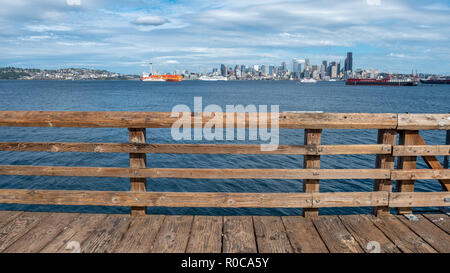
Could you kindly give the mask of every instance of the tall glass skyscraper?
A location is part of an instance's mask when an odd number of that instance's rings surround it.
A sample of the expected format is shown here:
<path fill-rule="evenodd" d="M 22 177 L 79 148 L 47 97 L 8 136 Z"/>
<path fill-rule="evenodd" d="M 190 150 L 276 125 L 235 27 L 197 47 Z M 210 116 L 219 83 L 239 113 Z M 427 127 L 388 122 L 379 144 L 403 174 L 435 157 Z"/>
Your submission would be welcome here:
<path fill-rule="evenodd" d="M 347 52 L 347 59 L 346 57 L 344 66 L 345 72 L 349 71 L 353 71 L 352 66 L 353 68 L 353 63 L 352 52 Z"/>

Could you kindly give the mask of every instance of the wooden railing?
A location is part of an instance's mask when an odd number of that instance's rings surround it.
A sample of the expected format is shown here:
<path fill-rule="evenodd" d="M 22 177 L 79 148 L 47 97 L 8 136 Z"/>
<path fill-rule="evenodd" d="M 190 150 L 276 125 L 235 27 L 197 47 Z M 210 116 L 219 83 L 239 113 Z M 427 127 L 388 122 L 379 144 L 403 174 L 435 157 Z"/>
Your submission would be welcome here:
<path fill-rule="evenodd" d="M 182 144 L 146 144 L 146 128 L 170 128 L 177 118 L 166 112 L 51 112 L 29 111 L 0 111 L 0 126 L 15 127 L 80 127 L 129 128 L 129 143 L 66 143 L 44 142 L 0 142 L 0 151 L 82 152 L 105 153 L 130 153 L 130 168 L 92 167 L 33 166 L 0 165 L 0 175 L 47 176 L 121 177 L 130 178 L 131 187 L 129 192 L 113 191 L 37 190 L 11 189 L 0 189 L 0 203 L 70 205 L 129 206 L 133 215 L 143 215 L 149 206 L 168 207 L 205 207 L 302 208 L 306 217 L 318 216 L 318 207 L 372 207 L 375 215 L 389 214 L 391 208 L 397 208 L 399 213 L 411 213 L 413 207 L 433 207 L 448 206 L 450 201 L 450 171 L 442 167 L 436 156 L 450 156 L 450 144 L 447 137 L 447 145 L 426 145 L 418 130 L 450 130 L 450 114 L 418 114 L 306 113 L 284 112 L 279 115 L 279 129 L 305 129 L 304 145 L 280 145 L 276 151 L 261 151 L 260 145 Z M 273 154 L 304 155 L 304 169 L 218 169 L 146 168 L 146 155 L 157 153 L 190 154 Z M 303 193 L 236 193 L 214 192 L 151 192 L 146 190 L 146 178 L 236 179 L 303 179 Z M 378 129 L 378 144 L 356 145 L 321 145 L 322 129 Z M 320 155 L 377 154 L 375 169 L 320 169 Z M 321 179 L 374 179 L 374 192 L 338 192 L 328 193 L 318 192 Z M 443 188 L 443 192 L 414 192 L 414 181 L 419 179 L 438 179 Z M 234 119 L 234 126 L 248 126 L 262 115 L 270 116 L 270 113 L 247 114 L 244 120 Z M 430 169 L 416 169 L 416 156 L 422 156 Z M 392 192 L 392 183 L 397 180 L 396 192 Z M 190 113 L 193 126 L 196 114 Z M 204 125 L 211 117 L 206 116 L 202 120 Z M 223 116 L 225 127 L 226 113 L 215 113 Z M 399 163 L 395 170 L 395 158 Z"/>

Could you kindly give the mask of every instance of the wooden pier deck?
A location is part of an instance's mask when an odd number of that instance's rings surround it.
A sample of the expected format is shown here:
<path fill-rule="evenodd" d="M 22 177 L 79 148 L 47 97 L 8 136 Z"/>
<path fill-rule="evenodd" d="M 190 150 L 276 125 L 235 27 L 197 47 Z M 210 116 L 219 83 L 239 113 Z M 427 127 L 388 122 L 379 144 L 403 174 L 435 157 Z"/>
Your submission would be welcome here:
<path fill-rule="evenodd" d="M 411 221 L 402 215 L 392 215 L 377 217 L 370 215 L 356 215 L 322 216 L 314 218 L 306 218 L 299 216 L 197 216 L 149 215 L 138 217 L 123 215 L 0 211 L 0 252 L 9 253 L 22 253 L 73 252 L 66 247 L 72 241 L 78 242 L 82 253 L 104 252 L 111 253 L 129 252 L 160 253 L 327 253 L 356 253 L 371 252 L 375 250 L 367 245 L 371 242 L 379 242 L 381 253 L 423 253 L 450 252 L 450 218 L 445 214 L 416 214 L 418 221 Z"/>
<path fill-rule="evenodd" d="M 57 166 L 39 165 L 37 161 L 30 165 L 0 165 L 0 176 L 114 177 L 129 178 L 129 191 L 107 191 L 89 190 L 0 188 L 0 204 L 111 206 L 130 207 L 131 215 L 73 214 L 68 213 L 0 211 L 0 252 L 71 252 L 67 249 L 68 244 L 83 252 L 224 252 L 229 253 L 268 252 L 366 252 L 377 251 L 378 244 L 381 252 L 450 252 L 450 220 L 447 214 L 417 214 L 418 221 L 410 221 L 405 216 L 412 214 L 414 208 L 437 208 L 450 206 L 450 172 L 447 159 L 450 155 L 450 114 L 340 113 L 306 113 L 296 112 L 243 114 L 215 112 L 214 116 L 185 112 L 180 119 L 168 112 L 96 112 L 0 111 L 0 127 L 117 128 L 127 129 L 128 143 L 65 142 L 0 142 L 0 152 L 87 153 L 129 153 L 129 167 L 81 166 Z M 281 145 L 274 150 L 263 150 L 260 145 L 152 143 L 147 142 L 147 129 L 161 128 L 168 129 L 181 119 L 188 129 L 215 120 L 215 128 L 250 128 L 262 120 L 270 121 L 270 129 L 304 129 L 303 139 L 289 145 Z M 153 154 L 208 154 L 289 155 L 303 157 L 303 165 L 293 169 L 220 169 L 211 162 L 211 168 L 152 168 L 147 165 Z M 291 180 L 302 181 L 302 192 L 199 192 L 195 191 L 157 192 L 147 188 L 148 179 L 191 179 L 195 180 L 236 179 L 258 183 L 258 179 Z M 268 208 L 302 208 L 303 216 L 188 216 L 146 215 L 147 207 Z M 334 129 L 353 130 L 378 130 L 377 138 L 368 144 L 323 145 L 321 132 Z M 374 168 L 358 169 L 322 169 L 320 165 L 321 157 L 336 155 L 375 155 Z M 325 192 L 320 189 L 321 180 L 362 180 L 373 185 L 373 191 L 347 192 Z M 335 207 L 372 207 L 373 215 L 319 216 L 319 209 Z M 426 144 L 419 131 L 430 131 L 447 131 L 446 139 L 435 145 Z M 416 191 L 414 183 L 419 180 L 437 180 L 442 188 L 429 192 Z M 421 169 L 417 162 L 420 156 L 429 169 Z M 442 166 L 437 156 L 447 157 Z M 398 215 L 390 215 L 394 209 Z"/>

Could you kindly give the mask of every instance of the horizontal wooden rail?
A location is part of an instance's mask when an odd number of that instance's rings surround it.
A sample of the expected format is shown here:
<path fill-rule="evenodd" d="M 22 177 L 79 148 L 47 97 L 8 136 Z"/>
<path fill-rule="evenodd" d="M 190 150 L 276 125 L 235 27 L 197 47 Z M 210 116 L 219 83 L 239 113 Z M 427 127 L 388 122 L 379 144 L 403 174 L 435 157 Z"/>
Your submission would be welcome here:
<path fill-rule="evenodd" d="M 425 155 L 443 156 L 450 155 L 450 145 L 404 145 L 406 146 L 399 145 L 395 145 L 397 146 L 393 146 L 392 153 L 395 156 L 427 156 Z"/>
<path fill-rule="evenodd" d="M 450 170 L 440 169 L 441 170 L 425 169 L 410 169 L 406 170 L 393 170 L 391 174 L 391 179 L 394 180 L 411 180 L 432 179 L 430 180 L 439 179 L 437 180 L 446 179 L 450 179 Z"/>
<path fill-rule="evenodd" d="M 330 193 L 230 193 L 212 192 L 208 193 L 202 192 L 139 192 L 83 191 L 53 190 L 11 190 L 0 190 L 0 203 L 31 204 L 74 205 L 130 206 L 184 207 L 239 207 L 262 208 L 293 208 L 316 207 L 347 207 L 388 205 L 388 193 L 384 192 L 352 192 Z"/>
<path fill-rule="evenodd" d="M 214 144 L 140 144 L 118 143 L 80 143 L 46 142 L 0 142 L 0 151 L 28 151 L 51 152 L 84 152 L 107 153 L 138 153 L 161 154 L 274 154 L 297 155 L 333 155 L 356 154 L 390 154 L 392 149 L 390 145 L 371 144 L 365 145 L 280 145 L 277 150 L 271 151 L 261 151 L 261 145 Z"/>
<path fill-rule="evenodd" d="M 58 190 L 20 190 L 0 189 L 0 203 L 25 204 L 68 205 L 126 206 L 176 207 L 223 207 L 236 208 L 240 207 L 257 208 L 310 208 L 333 207 L 353 207 L 376 206 L 405 207 L 436 206 L 444 206 L 449 204 L 445 200 L 450 198 L 450 192 L 430 193 L 413 192 L 409 193 L 391 193 L 382 191 L 376 192 L 349 192 L 327 193 L 233 193 L 211 192 L 129 192 L 107 191 L 80 191 Z"/>
<path fill-rule="evenodd" d="M 52 166 L 4 165 L 0 165 L 0 175 L 40 176 L 68 176 L 91 177 L 154 178 L 177 178 L 200 179 L 375 179 L 384 179 L 390 177 L 390 170 L 380 169 L 281 169 L 205 169 L 183 168 L 126 168 L 104 167 L 74 167 Z"/>
<path fill-rule="evenodd" d="M 398 114 L 398 125 L 397 129 L 400 130 L 450 130 L 450 114 Z"/>
<path fill-rule="evenodd" d="M 62 111 L 0 111 L 0 126 L 19 127 L 79 127 L 102 128 L 171 128 L 174 122 L 185 114 L 193 127 L 196 113 L 179 113 L 179 117 L 175 116 L 170 112 L 84 112 Z M 279 114 L 279 128 L 284 129 L 301 129 L 305 128 L 314 129 L 395 129 L 397 126 L 397 114 L 349 113 L 305 113 L 283 112 Z M 239 125 L 244 126 L 248 128 L 250 124 L 257 124 L 258 118 L 262 115 L 266 116 L 269 128 L 271 125 L 270 113 L 245 113 L 245 119 L 239 120 L 237 113 L 232 113 L 234 121 L 233 124 L 235 128 Z M 202 125 L 206 124 L 211 119 L 217 116 L 223 118 L 223 122 L 222 127 L 226 127 L 227 113 L 216 113 L 209 117 L 203 112 Z"/>
<path fill-rule="evenodd" d="M 450 170 L 446 169 L 435 170 L 423 169 L 396 170 L 382 169 L 208 169 L 186 168 L 128 168 L 106 167 L 81 167 L 47 166 L 11 165 L 0 165 L 0 175 L 37 176 L 67 176 L 90 177 L 110 177 L 133 178 L 176 178 L 199 179 L 381 179 L 404 180 L 435 179 L 450 179 Z"/>
<path fill-rule="evenodd" d="M 435 192 L 429 193 L 413 192 L 414 180 L 439 180 L 447 191 L 450 179 L 450 170 L 442 168 L 436 156 L 450 156 L 450 145 L 426 145 L 418 130 L 450 130 L 450 114 L 421 114 L 319 113 L 290 112 L 274 113 L 214 113 L 126 112 L 20 111 L 0 111 L 0 126 L 11 127 L 70 127 L 103 128 L 128 128 L 130 132 L 130 143 L 79 143 L 57 142 L 0 142 L 0 151 L 122 153 L 130 154 L 130 168 L 104 167 L 34 166 L 0 165 L 0 175 L 37 176 L 114 177 L 130 178 L 131 186 L 128 192 L 6 189 L 0 189 L 0 203 L 30 204 L 125 206 L 132 208 L 136 215 L 145 213 L 145 207 L 231 207 L 268 208 L 305 208 L 304 211 L 316 212 L 323 207 L 373 207 L 378 211 L 395 207 L 410 212 L 412 207 L 449 206 L 450 192 Z M 224 179 L 303 179 L 303 185 L 310 185 L 325 179 L 375 179 L 375 183 L 384 183 L 382 187 L 375 187 L 375 192 L 343 192 L 327 193 L 319 192 L 318 184 L 301 193 L 241 193 L 203 192 L 156 192 L 146 191 L 145 178 Z M 281 145 L 275 151 L 261 151 L 261 145 L 221 144 L 146 144 L 145 128 L 169 128 L 180 119 L 191 126 L 215 123 L 215 128 L 224 128 L 231 125 L 235 128 L 258 128 L 260 120 L 267 121 L 269 129 L 276 124 L 281 129 L 305 129 L 305 145 Z M 305 155 L 305 169 L 208 169 L 186 168 L 145 168 L 146 154 L 268 154 Z M 321 145 L 320 138 L 323 129 L 379 129 L 378 144 L 338 145 Z M 353 155 L 377 154 L 376 169 L 320 169 L 320 155 Z M 416 156 L 422 156 L 430 169 L 416 169 Z M 395 157 L 400 157 L 403 168 L 394 170 Z M 391 192 L 394 179 L 400 192 Z M 397 132 L 401 137 L 400 145 L 395 145 Z"/>

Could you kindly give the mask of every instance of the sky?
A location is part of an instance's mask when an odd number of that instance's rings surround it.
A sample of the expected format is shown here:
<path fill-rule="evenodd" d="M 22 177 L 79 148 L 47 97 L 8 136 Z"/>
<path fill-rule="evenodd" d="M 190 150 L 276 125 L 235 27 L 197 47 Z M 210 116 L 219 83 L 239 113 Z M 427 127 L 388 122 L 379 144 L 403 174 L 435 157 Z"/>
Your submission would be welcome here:
<path fill-rule="evenodd" d="M 230 65 L 280 64 L 283 60 L 289 64 L 294 59 L 310 58 L 312 64 L 320 64 L 322 60 L 335 61 L 344 61 L 347 51 L 353 52 L 354 68 L 376 69 L 388 72 L 410 73 L 412 69 L 425 73 L 450 74 L 450 1 L 438 0 L 417 1 L 375 0 L 318 0 L 312 1 L 236 0 L 178 0 L 13 0 L 0 0 L 0 67 L 9 66 L 48 69 L 75 67 L 106 69 L 114 72 L 136 74 L 147 71 L 149 61 L 161 72 L 171 72 L 175 69 L 206 72 L 222 63 Z"/>

